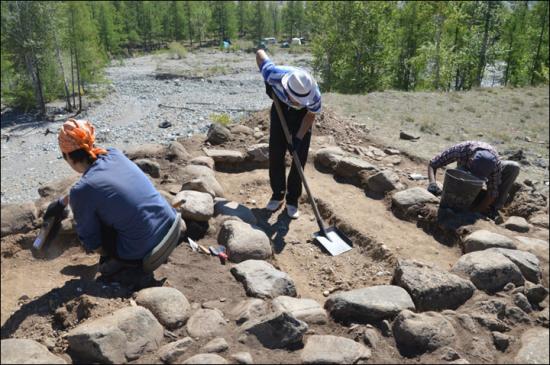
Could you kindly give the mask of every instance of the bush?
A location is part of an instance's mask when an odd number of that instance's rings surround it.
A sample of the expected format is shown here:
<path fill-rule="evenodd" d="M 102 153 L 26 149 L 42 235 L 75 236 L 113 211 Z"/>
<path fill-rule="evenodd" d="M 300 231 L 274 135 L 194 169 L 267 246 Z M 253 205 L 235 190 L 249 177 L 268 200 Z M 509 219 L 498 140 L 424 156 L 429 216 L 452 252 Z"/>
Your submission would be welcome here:
<path fill-rule="evenodd" d="M 187 54 L 187 50 L 186 49 L 183 45 L 178 42 L 171 42 L 168 47 L 171 53 L 175 59 L 180 59 L 185 58 Z"/>
<path fill-rule="evenodd" d="M 222 125 L 227 127 L 231 122 L 231 118 L 227 113 L 217 114 L 213 113 L 215 114 L 211 114 L 209 118 L 214 122 Z"/>

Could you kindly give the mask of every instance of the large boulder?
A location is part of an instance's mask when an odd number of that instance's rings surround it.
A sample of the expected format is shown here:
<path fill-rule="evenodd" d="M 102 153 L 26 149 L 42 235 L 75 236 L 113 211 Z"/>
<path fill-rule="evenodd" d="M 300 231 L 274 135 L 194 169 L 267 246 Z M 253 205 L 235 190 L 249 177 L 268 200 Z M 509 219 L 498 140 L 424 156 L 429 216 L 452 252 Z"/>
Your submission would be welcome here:
<path fill-rule="evenodd" d="M 188 334 L 194 338 L 215 337 L 223 335 L 227 323 L 220 311 L 216 309 L 200 309 L 192 315 L 189 319 L 186 326 Z"/>
<path fill-rule="evenodd" d="M 200 351 L 206 353 L 217 353 L 222 352 L 228 349 L 230 347 L 229 346 L 227 342 L 224 338 L 220 337 L 216 338 L 215 338 L 202 347 Z"/>
<path fill-rule="evenodd" d="M 402 210 L 405 210 L 410 207 L 414 205 L 430 203 L 438 203 L 440 199 L 430 193 L 425 189 L 421 187 L 414 187 L 395 193 L 392 197 L 392 206 Z"/>
<path fill-rule="evenodd" d="M 249 320 L 258 318 L 267 314 L 269 309 L 267 302 L 261 299 L 257 298 L 250 298 L 252 299 L 247 299 L 240 302 L 232 309 L 231 313 L 236 320 L 236 324 L 241 324 Z"/>
<path fill-rule="evenodd" d="M 208 193 L 216 197 L 224 197 L 224 190 L 216 179 L 214 171 L 210 168 L 205 166 L 190 164 L 182 169 L 182 186 L 181 190 L 196 190 Z M 197 187 L 198 188 L 189 188 L 190 185 Z M 198 190 L 202 185 L 204 190 Z"/>
<path fill-rule="evenodd" d="M 5 339 L 1 340 L 1 356 L 0 356 L 2 364 L 66 364 L 67 362 L 63 359 L 53 354 L 43 345 L 33 340 L 27 339 Z"/>
<path fill-rule="evenodd" d="M 246 322 L 243 326 L 244 332 L 254 335 L 264 347 L 272 349 L 279 348 L 284 348 L 293 344 L 300 343 L 304 334 L 308 330 L 308 325 L 304 322 L 297 319 L 289 313 L 285 312 L 275 312 L 251 321 Z"/>
<path fill-rule="evenodd" d="M 204 166 L 209 168 L 213 170 L 215 166 L 215 162 L 214 161 L 211 157 L 205 156 L 199 156 L 194 158 L 189 161 L 189 164 L 193 165 Z"/>
<path fill-rule="evenodd" d="M 141 145 L 130 146 L 123 151 L 126 156 L 131 160 L 140 159 L 162 159 L 166 154 L 166 147 L 160 144 L 145 144 Z"/>
<path fill-rule="evenodd" d="M 197 354 L 185 360 L 182 364 L 227 364 L 227 361 L 222 357 L 216 354 L 212 354 L 206 353 L 208 354 Z"/>
<path fill-rule="evenodd" d="M 516 265 L 521 271 L 521 272 L 526 279 L 534 283 L 538 283 L 542 277 L 542 272 L 540 266 L 539 259 L 533 254 L 525 251 L 509 249 L 499 248 L 493 248 L 483 251 L 488 254 L 497 253 L 501 254 L 506 257 Z"/>
<path fill-rule="evenodd" d="M 185 338 L 169 343 L 163 346 L 159 349 L 158 354 L 159 358 L 165 363 L 170 364 L 176 363 L 179 358 L 185 353 L 189 350 L 194 341 L 189 337 L 185 337 Z"/>
<path fill-rule="evenodd" d="M 548 294 L 549 291 L 543 285 L 539 284 L 534 284 L 527 281 L 524 288 L 524 293 L 528 300 L 532 303 L 537 304 L 541 302 L 545 299 Z"/>
<path fill-rule="evenodd" d="M 181 162 L 188 161 L 191 157 L 191 155 L 190 155 L 182 144 L 176 141 L 172 141 L 166 148 L 166 159 L 176 162 Z"/>
<path fill-rule="evenodd" d="M 538 213 L 540 214 L 536 214 L 529 219 L 529 222 L 533 225 L 537 227 L 549 229 L 549 215 L 547 214 L 542 214 Z"/>
<path fill-rule="evenodd" d="M 253 212 L 247 207 L 234 201 L 230 201 L 223 199 L 216 199 L 214 207 L 214 216 L 221 221 L 230 220 L 237 220 L 253 225 L 257 225 L 257 219 Z"/>
<path fill-rule="evenodd" d="M 287 274 L 274 268 L 271 264 L 261 260 L 248 260 L 238 264 L 231 268 L 231 272 L 238 281 L 243 283 L 246 291 L 247 295 L 260 298 L 274 298 L 281 295 L 291 296 L 296 297 L 296 289 L 293 281 Z"/>
<path fill-rule="evenodd" d="M 155 178 L 159 178 L 160 176 L 160 166 L 157 162 L 149 160 L 150 159 L 137 159 L 133 161 L 144 173 L 148 174 L 152 177 Z"/>
<path fill-rule="evenodd" d="M 490 248 L 497 247 L 515 249 L 516 245 L 514 244 L 513 240 L 505 236 L 492 232 L 485 230 L 477 230 L 466 237 L 463 242 L 464 252 L 467 253 L 477 251 L 481 251 Z"/>
<path fill-rule="evenodd" d="M 136 359 L 144 353 L 158 348 L 164 336 L 164 329 L 149 310 L 140 306 L 122 308 L 105 317 L 82 324 L 70 331 L 66 336 L 70 350 L 84 362 L 115 363 L 122 363 Z"/>
<path fill-rule="evenodd" d="M 2 204 L 1 209 L 1 215 L 0 219 L 1 223 L 1 237 L 12 234 L 21 233 L 25 233 L 35 228 L 35 222 L 37 218 L 37 211 L 34 203 L 30 202 L 24 202 L 26 203 L 10 204 Z"/>
<path fill-rule="evenodd" d="M 279 296 L 272 301 L 272 306 L 275 311 L 286 312 L 290 313 L 296 318 L 310 324 L 327 324 L 327 315 L 325 311 L 319 303 L 312 299 L 302 299 L 285 296 Z"/>
<path fill-rule="evenodd" d="M 451 322 L 441 314 L 434 312 L 429 312 L 417 314 L 405 309 L 396 318 L 392 326 L 392 330 L 396 343 L 402 354 L 413 355 L 423 353 L 427 351 L 431 352 L 453 343 L 456 337 L 456 333 Z"/>
<path fill-rule="evenodd" d="M 332 294 L 325 303 L 325 309 L 330 313 L 332 317 L 338 320 L 364 322 L 377 322 L 395 317 L 401 311 L 407 309 L 415 310 L 415 306 L 409 294 L 402 287 L 387 285 L 376 286 L 363 288 Z"/>
<path fill-rule="evenodd" d="M 136 299 L 136 303 L 148 309 L 152 312 L 162 325 L 169 329 L 172 329 L 180 327 L 185 324 L 190 314 L 190 305 L 186 297 L 177 289 L 169 287 L 154 287 L 144 289 L 137 293 Z"/>
<path fill-rule="evenodd" d="M 451 272 L 468 277 L 478 289 L 490 292 L 495 292 L 501 290 L 508 283 L 513 283 L 517 286 L 523 285 L 524 279 L 519 268 L 505 256 L 498 252 L 486 252 L 493 249 L 489 249 L 488 250 L 471 252 L 462 256 L 454 265 Z"/>
<path fill-rule="evenodd" d="M 252 145 L 247 148 L 247 158 L 255 162 L 264 163 L 269 161 L 269 144 L 267 143 L 259 143 L 261 144 L 256 144 Z"/>
<path fill-rule="evenodd" d="M 38 188 L 38 194 L 43 198 L 57 198 L 68 194 L 72 186 L 79 180 L 80 176 L 79 174 L 73 174 L 70 176 L 66 177 L 55 180 L 44 185 Z"/>
<path fill-rule="evenodd" d="M 330 147 L 325 147 L 318 150 L 315 155 L 315 162 L 320 165 L 331 170 L 334 170 L 339 162 L 346 153 L 339 147 L 335 146 L 328 146 Z"/>
<path fill-rule="evenodd" d="M 182 218 L 197 221 L 207 222 L 214 214 L 214 203 L 211 195 L 206 193 L 188 190 L 185 190 L 178 193 L 174 198 L 172 202 L 172 205 L 176 206 L 181 203 L 179 206 Z"/>
<path fill-rule="evenodd" d="M 547 364 L 550 362 L 549 353 L 549 330 L 542 328 L 534 328 L 526 331 L 521 337 L 521 346 L 514 359 L 514 362 L 518 364 Z"/>
<path fill-rule="evenodd" d="M 363 170 L 369 170 L 373 171 L 377 170 L 377 167 L 366 161 L 356 157 L 348 156 L 350 157 L 344 157 L 339 160 L 335 168 L 335 174 L 342 177 L 347 178 L 351 178 L 356 177 L 359 172 Z"/>
<path fill-rule="evenodd" d="M 329 335 L 313 335 L 308 338 L 304 348 L 299 355 L 303 364 L 354 364 L 368 360 L 371 356 L 371 351 L 363 345 L 347 338 Z"/>
<path fill-rule="evenodd" d="M 384 170 L 373 175 L 369 177 L 366 181 L 366 186 L 368 190 L 377 193 L 383 194 L 389 191 L 393 190 L 398 189 L 402 186 L 399 181 L 399 177 L 394 171 L 390 170 Z"/>
<path fill-rule="evenodd" d="M 272 253 L 271 244 L 268 236 L 259 228 L 240 221 L 232 220 L 227 220 L 222 225 L 218 237 L 218 243 L 227 247 L 229 259 L 233 262 L 240 262 L 251 259 L 263 260 L 271 257 Z"/>
<path fill-rule="evenodd" d="M 424 311 L 434 310 L 455 309 L 467 301 L 473 294 L 475 287 L 471 282 L 451 273 L 435 269 L 430 266 L 413 261 L 405 260 L 400 260 L 395 270 L 392 283 L 404 288 L 410 295 L 415 304 L 417 310 Z"/>
<path fill-rule="evenodd" d="M 525 219 L 525 218 L 517 216 L 510 216 L 504 223 L 504 227 L 510 230 L 523 233 L 527 232 L 530 230 L 531 226 Z"/>
<path fill-rule="evenodd" d="M 228 150 L 214 149 L 204 149 L 207 156 L 212 158 L 215 162 L 216 166 L 221 166 L 225 164 L 236 164 L 240 163 L 244 161 L 245 157 L 243 153 L 239 151 Z"/>
<path fill-rule="evenodd" d="M 232 135 L 230 130 L 218 123 L 212 123 L 209 128 L 207 134 L 207 141 L 211 143 L 212 145 L 216 145 L 224 143 L 230 140 Z"/>

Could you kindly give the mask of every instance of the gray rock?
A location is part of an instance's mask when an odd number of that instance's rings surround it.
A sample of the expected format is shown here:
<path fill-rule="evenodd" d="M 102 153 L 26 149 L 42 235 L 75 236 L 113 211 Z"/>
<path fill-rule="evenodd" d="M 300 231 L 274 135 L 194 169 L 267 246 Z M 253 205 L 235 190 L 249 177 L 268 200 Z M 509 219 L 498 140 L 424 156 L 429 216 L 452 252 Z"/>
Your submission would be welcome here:
<path fill-rule="evenodd" d="M 510 343 L 511 337 L 502 333 L 496 331 L 492 331 L 494 332 L 491 332 L 495 348 L 502 352 L 506 351 Z"/>
<path fill-rule="evenodd" d="M 544 249 L 548 250 L 549 246 L 549 242 L 547 241 L 530 237 L 518 236 L 514 236 L 514 238 L 521 242 L 523 245 L 527 246 L 527 249 L 536 249 L 534 250 L 541 249 L 545 250 Z"/>
<path fill-rule="evenodd" d="M 224 351 L 228 349 L 230 347 L 229 346 L 227 342 L 224 338 L 219 337 L 212 340 L 207 343 L 200 351 L 206 353 L 219 353 Z"/>
<path fill-rule="evenodd" d="M 247 148 L 247 158 L 255 162 L 268 162 L 269 160 L 269 144 L 267 143 L 259 143 L 261 144 L 256 144 L 252 145 Z"/>
<path fill-rule="evenodd" d="M 131 160 L 140 159 L 158 159 L 163 158 L 166 154 L 166 147 L 160 144 L 140 144 L 142 145 L 131 146 L 127 148 L 123 151 L 126 156 Z"/>
<path fill-rule="evenodd" d="M 1 364 L 66 364 L 67 362 L 63 359 L 53 354 L 43 345 L 33 340 L 27 339 L 17 339 L 14 338 L 10 339 L 1 339 Z"/>
<path fill-rule="evenodd" d="M 246 352 L 240 352 L 233 354 L 230 356 L 232 360 L 233 360 L 238 364 L 253 364 L 253 359 L 250 353 Z"/>
<path fill-rule="evenodd" d="M 242 152 L 238 151 L 227 150 L 213 149 L 205 149 L 206 155 L 214 160 L 216 165 L 231 164 L 235 164 L 240 163 L 244 161 L 245 157 Z"/>
<path fill-rule="evenodd" d="M 442 349 L 443 354 L 441 357 L 442 360 L 448 361 L 452 361 L 460 359 L 460 355 L 454 349 L 450 347 L 446 347 Z"/>
<path fill-rule="evenodd" d="M 508 321 L 514 324 L 531 324 L 531 320 L 529 316 L 521 309 L 517 307 L 513 306 L 508 306 L 505 310 L 504 316 L 508 319 Z"/>
<path fill-rule="evenodd" d="M 363 333 L 363 340 L 365 344 L 372 348 L 376 347 L 380 339 L 378 334 L 376 330 L 373 328 L 366 328 L 364 332 Z"/>
<path fill-rule="evenodd" d="M 190 155 L 182 144 L 176 141 L 172 141 L 166 148 L 166 158 L 171 161 L 175 161 L 180 162 L 188 161 L 191 157 L 191 155 Z"/>
<path fill-rule="evenodd" d="M 275 312 L 254 320 L 250 320 L 243 325 L 243 331 L 256 337 L 264 347 L 271 349 L 280 348 L 284 348 L 293 344 L 300 343 L 304 334 L 308 330 L 308 325 L 304 322 L 297 319 L 287 312 Z"/>
<path fill-rule="evenodd" d="M 469 364 L 471 363 L 466 360 L 466 359 L 460 358 L 462 359 L 459 359 L 449 362 L 449 364 Z"/>
<path fill-rule="evenodd" d="M 377 170 L 377 167 L 368 162 L 356 157 L 342 157 L 338 162 L 335 169 L 335 174 L 342 177 L 349 178 L 356 177 L 359 172 L 363 170 Z"/>
<path fill-rule="evenodd" d="M 327 324 L 327 315 L 325 311 L 318 302 L 312 299 L 301 299 L 285 296 L 279 296 L 272 301 L 272 306 L 275 311 L 288 312 L 298 319 L 310 324 Z"/>
<path fill-rule="evenodd" d="M 535 328 L 526 331 L 521 337 L 521 346 L 514 360 L 515 363 L 522 364 L 547 364 L 550 362 L 549 351 L 549 329 Z"/>
<path fill-rule="evenodd" d="M 504 227 L 510 230 L 518 232 L 528 232 L 530 228 L 530 226 L 528 222 L 522 217 L 514 216 L 510 216 L 504 223 Z"/>
<path fill-rule="evenodd" d="M 383 158 L 382 162 L 386 164 L 397 165 L 398 165 L 402 162 L 402 158 L 400 156 L 394 155 L 392 156 L 388 156 L 384 158 Z"/>
<path fill-rule="evenodd" d="M 376 193 L 384 193 L 400 188 L 399 177 L 395 172 L 389 170 L 385 170 L 375 174 L 371 176 L 367 179 L 367 189 Z"/>
<path fill-rule="evenodd" d="M 199 156 L 194 158 L 189 161 L 189 164 L 193 165 L 204 166 L 209 168 L 213 170 L 215 165 L 215 164 L 214 160 L 210 157 L 206 156 Z"/>
<path fill-rule="evenodd" d="M 383 285 L 369 287 L 333 294 L 328 297 L 325 303 L 325 309 L 337 320 L 377 322 L 389 318 L 393 318 L 401 311 L 405 309 L 415 310 L 414 304 L 408 293 L 402 288 L 397 286 Z"/>
<path fill-rule="evenodd" d="M 402 153 L 399 150 L 391 148 L 385 148 L 384 151 L 386 154 L 391 155 L 399 155 Z"/>
<path fill-rule="evenodd" d="M 136 159 L 138 160 L 134 160 L 135 164 L 144 172 L 148 174 L 152 177 L 155 178 L 159 178 L 160 176 L 160 165 L 156 162 L 146 159 Z"/>
<path fill-rule="evenodd" d="M 478 313 L 473 313 L 471 317 L 476 320 L 479 325 L 486 328 L 490 331 L 506 332 L 512 329 L 505 323 L 499 319 L 489 315 Z"/>
<path fill-rule="evenodd" d="M 513 303 L 522 310 L 527 313 L 531 313 L 532 312 L 532 308 L 530 303 L 529 302 L 529 301 L 525 295 L 521 293 L 517 293 L 513 294 L 512 299 Z"/>
<path fill-rule="evenodd" d="M 464 255 L 456 262 L 451 271 L 454 273 L 467 276 L 478 289 L 493 292 L 501 290 L 507 283 L 511 282 L 518 286 L 523 285 L 524 279 L 519 268 L 505 256 L 498 252 L 486 252 L 490 250 L 502 250 L 500 249 L 488 249 L 488 250 L 472 252 Z"/>
<path fill-rule="evenodd" d="M 44 198 L 48 197 L 55 198 L 69 194 L 70 189 L 80 178 L 80 174 L 74 174 L 67 177 L 57 179 L 42 186 L 37 189 L 39 195 Z"/>
<path fill-rule="evenodd" d="M 392 205 L 400 209 L 404 210 L 413 205 L 419 204 L 432 203 L 438 203 L 439 199 L 425 189 L 420 187 L 414 187 L 406 190 L 395 193 L 392 197 Z"/>
<path fill-rule="evenodd" d="M 227 247 L 229 259 L 233 262 L 240 262 L 251 259 L 263 260 L 272 256 L 271 244 L 267 235 L 259 228 L 240 221 L 232 220 L 227 220 L 222 225 L 218 237 L 218 243 Z"/>
<path fill-rule="evenodd" d="M 313 335 L 307 338 L 306 344 L 300 354 L 301 361 L 305 364 L 352 364 L 364 362 L 371 357 L 371 351 L 363 345 L 347 338 L 329 335 Z"/>
<path fill-rule="evenodd" d="M 213 170 L 205 166 L 197 165 L 188 165 L 182 169 L 182 190 L 186 190 L 186 185 L 193 184 L 197 186 L 205 186 L 205 191 L 200 190 L 200 191 L 208 193 L 217 197 L 224 197 L 224 190 L 216 179 L 215 174 Z M 197 181 L 201 182 L 199 185 Z"/>
<path fill-rule="evenodd" d="M 184 338 L 167 344 L 161 347 L 158 352 L 158 355 L 163 362 L 169 364 L 176 363 L 179 358 L 185 353 L 186 353 L 193 343 L 194 342 L 189 336 Z"/>
<path fill-rule="evenodd" d="M 246 291 L 247 295 L 260 298 L 274 298 L 281 295 L 296 296 L 296 291 L 294 283 L 290 277 L 285 273 L 275 269 L 271 264 L 261 260 L 248 260 L 238 264 L 231 268 L 231 272 L 238 281 L 243 283 Z"/>
<path fill-rule="evenodd" d="M 188 320 L 186 328 L 189 335 L 194 338 L 215 337 L 223 335 L 227 323 L 220 310 L 214 309 L 199 309 Z"/>
<path fill-rule="evenodd" d="M 502 235 L 485 230 L 479 230 L 472 233 L 465 238 L 463 243 L 464 245 L 464 252 L 467 253 L 471 252 L 484 250 L 488 248 L 498 247 L 503 248 L 515 249 L 516 247 L 512 239 Z"/>
<path fill-rule="evenodd" d="M 454 342 L 456 333 L 450 321 L 445 318 L 442 314 L 434 312 L 429 312 L 418 314 L 412 312 L 408 310 L 403 310 L 396 318 L 392 327 L 395 340 L 398 347 L 403 354 L 419 354 L 427 351 L 431 352 L 441 347 L 446 346 Z"/>
<path fill-rule="evenodd" d="M 239 220 L 248 224 L 253 225 L 257 225 L 257 219 L 250 209 L 245 206 L 234 201 L 223 200 L 215 201 L 214 208 L 214 216 L 222 221 L 222 222 L 228 219 L 235 220 Z"/>
<path fill-rule="evenodd" d="M 424 311 L 434 310 L 437 311 L 445 309 L 455 309 L 467 301 L 473 294 L 475 287 L 469 280 L 465 280 L 454 274 L 434 269 L 433 267 L 418 262 L 407 260 L 399 260 L 394 273 L 392 283 L 404 288 L 410 295 L 415 305 L 417 310 Z"/>
<path fill-rule="evenodd" d="M 400 139 L 416 141 L 417 140 L 421 137 L 413 133 L 404 131 L 400 131 Z"/>
<path fill-rule="evenodd" d="M 233 309 L 231 313 L 236 319 L 237 324 L 241 324 L 251 319 L 256 319 L 263 316 L 267 314 L 269 309 L 267 304 L 264 300 L 256 298 L 250 298 L 242 301 L 236 305 Z"/>
<path fill-rule="evenodd" d="M 105 317 L 82 324 L 72 330 L 66 335 L 71 351 L 79 356 L 84 362 L 121 363 L 136 359 L 144 353 L 158 348 L 164 336 L 164 329 L 149 310 L 140 306 L 133 306 L 120 309 Z"/>
<path fill-rule="evenodd" d="M 325 147 L 318 150 L 315 155 L 315 162 L 324 167 L 329 169 L 334 170 L 339 162 L 346 153 L 339 147 L 335 146 L 331 146 L 329 147 Z"/>
<path fill-rule="evenodd" d="M 182 364 L 227 364 L 226 360 L 220 356 L 216 354 L 197 354 L 185 360 Z"/>
<path fill-rule="evenodd" d="M 180 203 L 182 203 L 179 208 L 182 218 L 197 221 L 207 221 L 214 215 L 214 203 L 211 195 L 202 192 L 187 190 L 185 190 L 178 193 L 172 201 L 172 205 L 176 206 Z"/>
<path fill-rule="evenodd" d="M 545 228 L 548 229 L 549 227 L 549 215 L 547 214 L 536 214 L 529 219 L 529 222 L 533 225 L 541 228 Z"/>
<path fill-rule="evenodd" d="M 538 258 L 533 254 L 525 251 L 509 249 L 497 248 L 492 248 L 484 251 L 488 254 L 493 253 L 500 253 L 506 257 L 516 265 L 521 271 L 521 272 L 526 279 L 534 283 L 538 283 L 542 277 L 542 273 L 539 262 Z"/>
<path fill-rule="evenodd" d="M 190 314 L 190 305 L 186 297 L 177 289 L 169 287 L 153 287 L 144 289 L 138 292 L 135 300 L 137 304 L 142 306 L 148 309 L 152 312 L 162 325 L 169 329 L 174 329 L 180 327 L 185 324 Z"/>
<path fill-rule="evenodd" d="M 207 135 L 207 141 L 211 143 L 212 145 L 216 145 L 224 143 L 230 140 L 232 135 L 230 130 L 220 124 L 216 123 L 212 123 L 209 128 Z"/>
<path fill-rule="evenodd" d="M 524 289 L 524 293 L 530 303 L 537 304 L 541 302 L 545 299 L 548 294 L 548 289 L 547 289 L 542 285 L 538 284 L 534 284 L 530 282 L 526 281 Z"/>
<path fill-rule="evenodd" d="M 35 221 L 37 217 L 37 211 L 34 203 L 30 202 L 26 202 L 21 204 L 2 204 L 0 217 L 1 227 L 1 237 L 8 235 L 19 233 L 26 233 L 35 228 Z"/>
<path fill-rule="evenodd" d="M 254 131 L 253 129 L 244 125 L 238 124 L 230 127 L 231 132 L 234 134 L 240 134 L 248 136 L 253 135 Z"/>

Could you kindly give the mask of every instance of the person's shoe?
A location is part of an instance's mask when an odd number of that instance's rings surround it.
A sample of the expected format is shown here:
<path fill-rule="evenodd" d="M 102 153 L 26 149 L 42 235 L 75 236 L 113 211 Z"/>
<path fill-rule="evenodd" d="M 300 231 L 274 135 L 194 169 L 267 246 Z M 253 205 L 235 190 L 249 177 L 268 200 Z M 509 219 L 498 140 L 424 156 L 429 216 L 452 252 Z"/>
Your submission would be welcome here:
<path fill-rule="evenodd" d="M 98 270 L 103 276 L 108 277 L 120 272 L 121 271 L 126 268 L 134 267 L 137 265 L 132 265 L 107 256 L 101 256 L 100 258 Z"/>
<path fill-rule="evenodd" d="M 265 209 L 271 212 L 275 212 L 276 211 L 282 206 L 283 202 L 283 200 L 270 200 L 266 206 Z"/>
<path fill-rule="evenodd" d="M 298 218 L 300 214 L 297 206 L 288 204 L 286 206 L 287 213 L 289 217 L 293 219 L 297 219 Z"/>

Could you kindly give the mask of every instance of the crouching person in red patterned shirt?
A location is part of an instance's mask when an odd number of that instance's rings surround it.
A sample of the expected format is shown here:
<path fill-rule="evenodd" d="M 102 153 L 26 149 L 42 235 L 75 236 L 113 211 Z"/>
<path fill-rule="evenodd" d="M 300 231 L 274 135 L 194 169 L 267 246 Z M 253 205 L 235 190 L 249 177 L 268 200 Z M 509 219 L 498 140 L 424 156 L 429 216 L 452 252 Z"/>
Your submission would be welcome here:
<path fill-rule="evenodd" d="M 457 168 L 465 170 L 486 182 L 487 192 L 483 191 L 479 194 L 485 194 L 476 199 L 477 204 L 471 210 L 484 214 L 493 220 L 498 216 L 498 212 L 504 205 L 508 198 L 510 190 L 520 171 L 520 167 L 517 162 L 505 160 L 501 160 L 495 148 L 487 143 L 478 141 L 466 141 L 453 146 L 442 152 L 430 160 L 428 171 L 429 182 L 428 191 L 437 196 L 442 193 L 436 182 L 436 170 L 453 162 L 457 162 Z"/>

